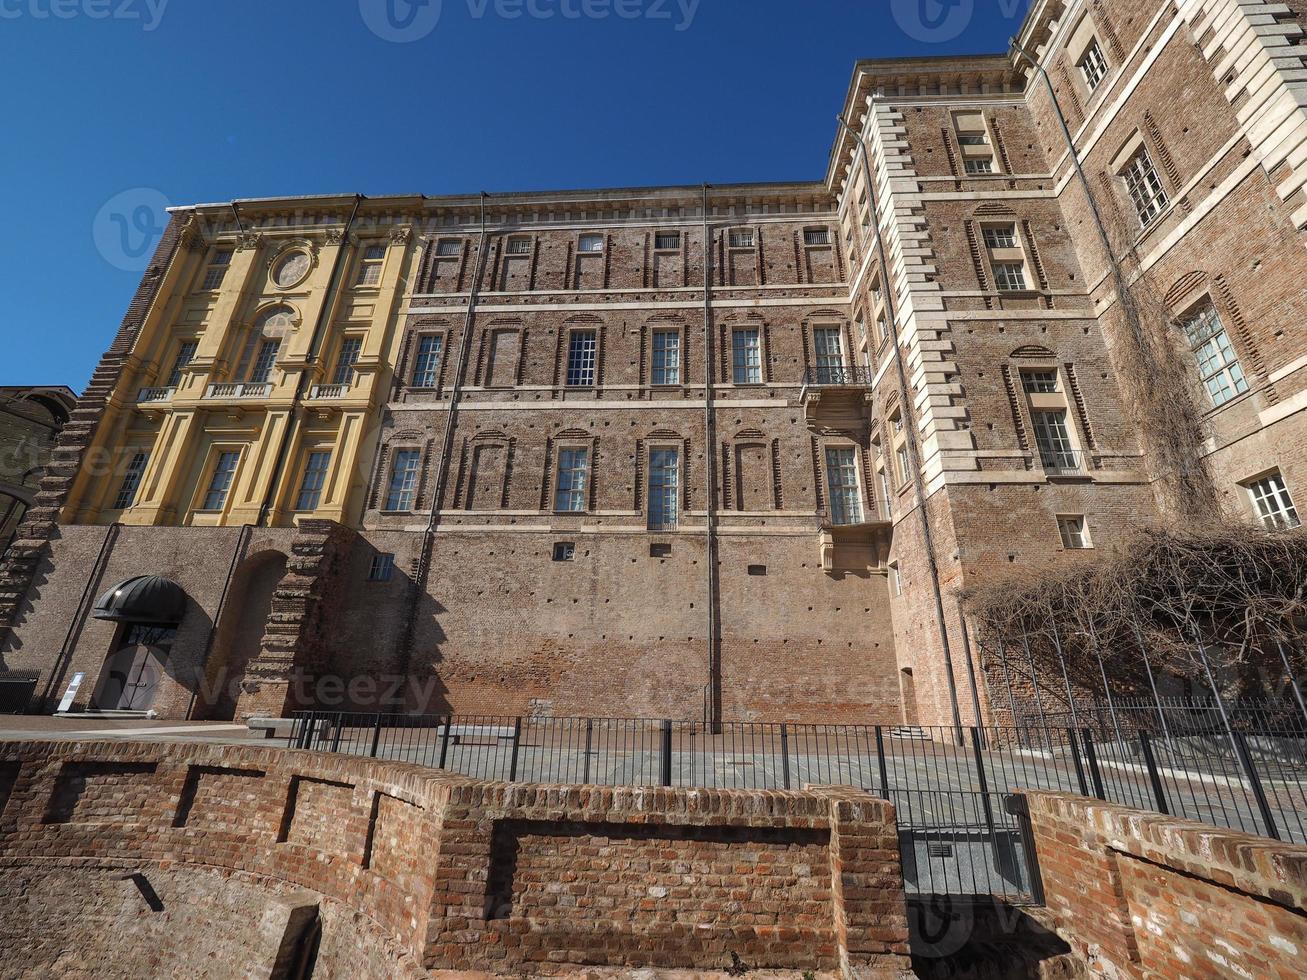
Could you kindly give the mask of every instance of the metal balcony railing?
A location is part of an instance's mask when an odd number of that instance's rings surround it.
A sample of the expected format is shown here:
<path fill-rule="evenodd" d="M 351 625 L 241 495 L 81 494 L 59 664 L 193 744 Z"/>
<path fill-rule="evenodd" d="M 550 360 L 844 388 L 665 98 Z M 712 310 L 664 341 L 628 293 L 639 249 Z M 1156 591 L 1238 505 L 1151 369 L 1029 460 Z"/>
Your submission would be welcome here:
<path fill-rule="evenodd" d="M 175 387 L 168 386 L 166 387 L 148 387 L 140 389 L 138 396 L 138 403 L 153 403 L 170 401 L 175 392 Z"/>
<path fill-rule="evenodd" d="M 1079 451 L 1063 449 L 1040 448 L 1038 451 L 1041 464 L 1046 473 L 1066 475 L 1082 474 L 1086 472 L 1085 461 L 1085 454 Z"/>
<path fill-rule="evenodd" d="M 871 374 L 867 368 L 858 366 L 818 366 L 805 369 L 804 387 L 868 386 L 872 383 Z"/>
<path fill-rule="evenodd" d="M 267 398 L 271 391 L 271 384 L 266 382 L 260 383 L 221 383 L 208 385 L 205 397 L 210 399 L 233 398 L 241 399 L 252 398 Z"/>

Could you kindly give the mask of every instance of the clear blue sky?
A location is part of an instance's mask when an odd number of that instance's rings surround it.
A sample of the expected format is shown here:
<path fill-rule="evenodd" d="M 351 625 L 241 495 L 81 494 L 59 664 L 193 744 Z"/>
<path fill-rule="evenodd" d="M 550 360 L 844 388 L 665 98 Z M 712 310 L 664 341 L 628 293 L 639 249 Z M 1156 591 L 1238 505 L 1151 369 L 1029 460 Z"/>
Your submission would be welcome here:
<path fill-rule="evenodd" d="M 0 298 L 4 339 L 0 384 L 67 384 L 80 391 L 120 320 L 140 275 L 135 244 L 159 224 L 151 215 L 165 199 L 174 204 L 314 193 L 451 193 L 656 184 L 821 179 L 855 59 L 1002 51 L 1026 12 L 1024 0 L 436 0 L 414 7 L 405 0 L 0 0 L 0 76 L 5 94 L 0 130 L 5 232 L 0 238 Z M 402 44 L 381 36 L 422 37 Z"/>

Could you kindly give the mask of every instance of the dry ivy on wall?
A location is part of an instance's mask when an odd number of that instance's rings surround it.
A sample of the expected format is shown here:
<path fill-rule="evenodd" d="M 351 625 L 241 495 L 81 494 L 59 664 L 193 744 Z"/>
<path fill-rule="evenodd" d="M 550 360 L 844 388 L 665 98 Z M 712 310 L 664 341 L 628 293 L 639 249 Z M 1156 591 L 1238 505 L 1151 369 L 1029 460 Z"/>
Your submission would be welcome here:
<path fill-rule="evenodd" d="M 1170 517 L 1184 522 L 1214 519 L 1220 512 L 1219 498 L 1203 447 L 1207 432 L 1197 379 L 1181 351 L 1181 334 L 1151 277 L 1141 273 L 1138 250 L 1139 228 L 1130 224 L 1112 198 L 1110 206 L 1100 211 L 1114 254 L 1113 276 L 1118 302 L 1102 319 L 1125 403 L 1141 439 L 1163 511 Z"/>
<path fill-rule="evenodd" d="M 1125 549 L 1087 568 L 1052 576 L 1032 569 L 970 592 L 965 599 L 991 685 L 1009 685 L 1014 674 L 1025 691 L 1029 691 L 1026 648 L 1039 673 L 1041 690 L 1065 701 L 1064 661 L 1076 699 L 1102 693 L 1104 672 L 1114 694 L 1150 694 L 1144 650 L 1155 676 L 1193 680 L 1199 689 L 1206 686 L 1199 641 L 1230 695 L 1259 693 L 1259 668 L 1271 667 L 1273 677 L 1279 673 L 1281 644 L 1299 673 L 1303 663 L 1293 643 L 1307 621 L 1307 530 L 1271 532 L 1240 525 L 1184 534 L 1155 529 L 1143 530 Z"/>

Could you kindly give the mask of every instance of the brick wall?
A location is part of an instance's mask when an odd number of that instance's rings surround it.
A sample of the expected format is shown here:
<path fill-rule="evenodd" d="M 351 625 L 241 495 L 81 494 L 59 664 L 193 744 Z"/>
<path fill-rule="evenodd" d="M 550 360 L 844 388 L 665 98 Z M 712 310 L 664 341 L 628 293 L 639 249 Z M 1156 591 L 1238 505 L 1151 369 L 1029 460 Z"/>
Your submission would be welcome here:
<path fill-rule="evenodd" d="M 0 900 L 15 912 L 0 920 L 0 948 L 30 950 L 20 966 L 0 960 L 0 977 L 77 972 L 94 963 L 99 975 L 281 976 L 315 922 L 322 930 L 318 965 L 325 975 L 387 978 L 450 970 L 567 975 L 586 967 L 724 970 L 737 958 L 751 968 L 809 969 L 822 976 L 900 976 L 907 966 L 907 924 L 893 807 L 855 790 L 838 788 L 800 793 L 702 791 L 480 784 L 431 770 L 359 759 L 242 746 L 99 743 L 13 743 L 0 746 Z"/>
<path fill-rule="evenodd" d="M 1031 793 L 1029 807 L 1047 900 L 1060 932 L 1099 974 L 1121 977 L 1300 977 L 1307 952 L 1307 848 L 1071 796 Z"/>

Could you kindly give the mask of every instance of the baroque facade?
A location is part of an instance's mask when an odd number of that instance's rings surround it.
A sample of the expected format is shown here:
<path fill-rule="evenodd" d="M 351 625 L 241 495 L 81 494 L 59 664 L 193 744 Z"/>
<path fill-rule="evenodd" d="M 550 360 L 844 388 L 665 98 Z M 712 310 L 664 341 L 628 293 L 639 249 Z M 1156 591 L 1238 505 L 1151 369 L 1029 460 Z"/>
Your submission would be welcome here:
<path fill-rule="evenodd" d="M 986 717 L 988 677 L 961 610 L 964 591 L 1020 568 L 1090 561 L 1142 525 L 1195 519 L 1178 488 L 1186 465 L 1208 472 L 1225 519 L 1297 524 L 1293 496 L 1307 477 L 1307 334 L 1302 330 L 1307 123 L 1300 5 L 1204 0 L 1178 3 L 1036 2 L 1009 55 L 859 62 L 824 180 L 812 183 L 650 188 L 437 198 L 294 198 L 178 208 L 122 326 L 61 438 L 60 449 L 0 574 L 1 668 L 42 672 L 32 708 L 147 709 L 175 717 L 246 717 L 320 705 L 439 712 L 947 724 Z M 1149 423 L 1150 401 L 1191 402 L 1200 434 L 1187 461 Z M 1166 343 L 1150 348 L 1137 339 L 1161 323 Z"/>

